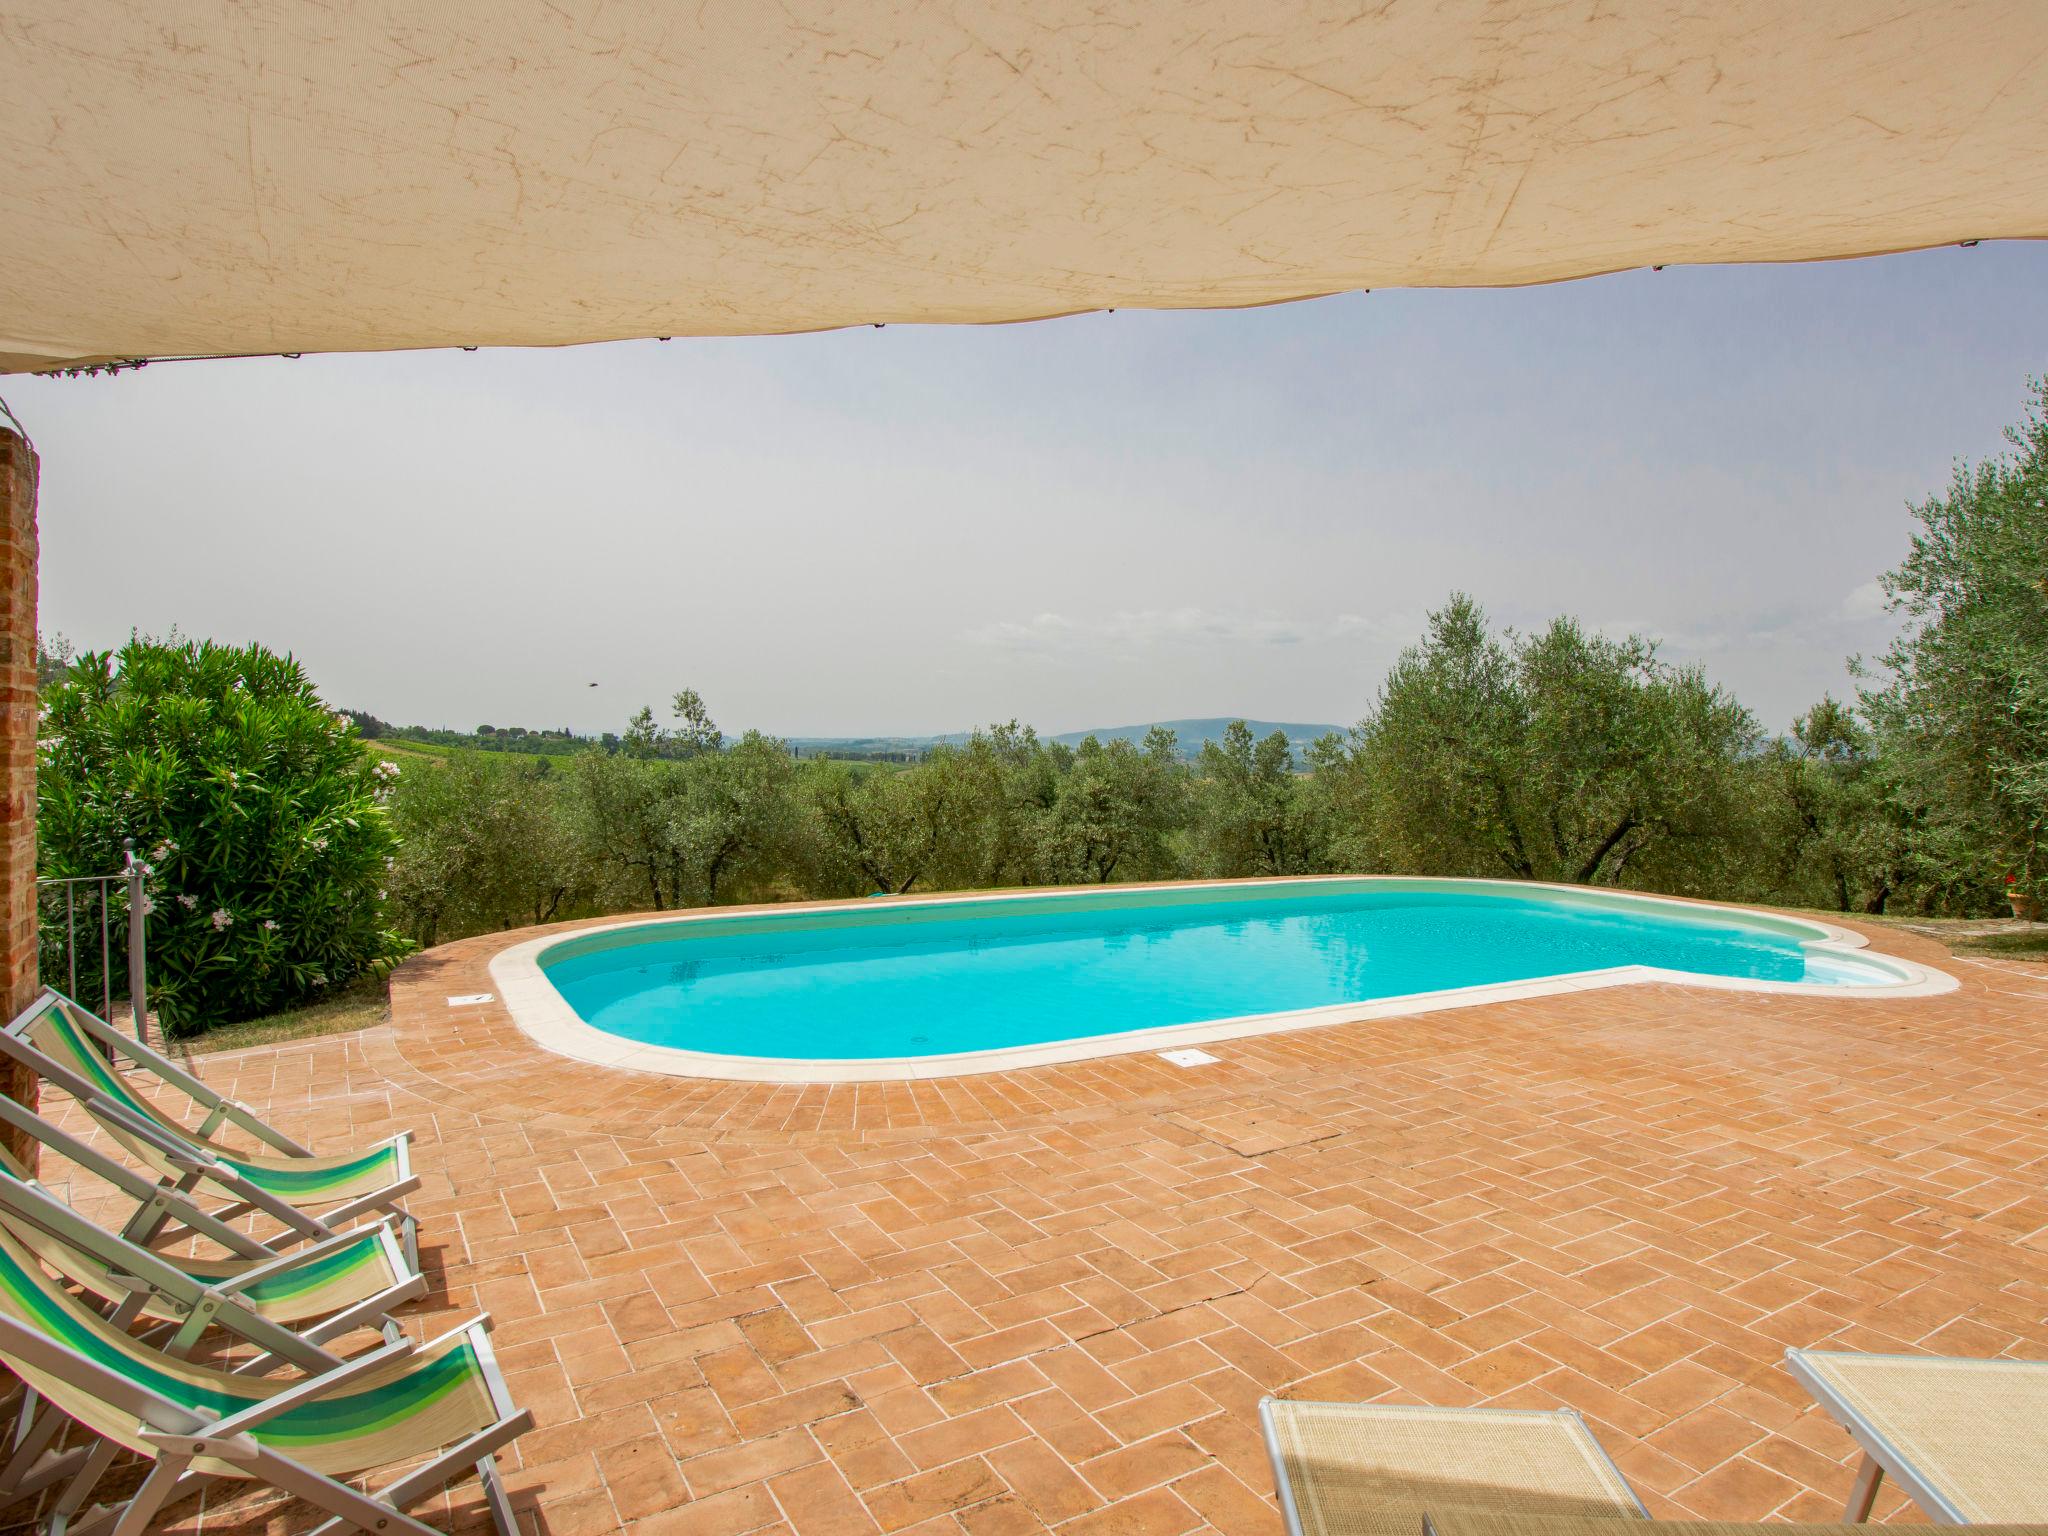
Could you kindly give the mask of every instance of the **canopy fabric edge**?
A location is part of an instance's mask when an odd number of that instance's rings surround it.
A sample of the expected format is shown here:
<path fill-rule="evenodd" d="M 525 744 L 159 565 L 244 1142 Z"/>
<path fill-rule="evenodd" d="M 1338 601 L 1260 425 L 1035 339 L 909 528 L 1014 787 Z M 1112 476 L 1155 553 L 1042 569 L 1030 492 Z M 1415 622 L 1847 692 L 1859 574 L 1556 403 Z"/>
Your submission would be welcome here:
<path fill-rule="evenodd" d="M 1649 0 L 1614 8 L 1559 0 L 1396 0 L 1362 10 L 1339 0 L 982 0 L 938 7 L 921 0 L 706 0 L 684 12 L 663 0 L 518 0 L 420 7 L 401 0 L 184 0 L 173 15 L 120 0 L 17 0 L 0 13 L 0 124 L 11 150 L 0 192 L 0 371 L 47 371 L 170 357 L 578 344 L 638 337 L 796 334 L 876 323 L 1006 324 L 1103 309 L 1237 309 L 1363 288 L 1517 287 L 1645 267 L 1826 260 L 1975 241 L 2048 238 L 2048 7 L 2039 0 L 1899 0 L 1886 8 Z"/>

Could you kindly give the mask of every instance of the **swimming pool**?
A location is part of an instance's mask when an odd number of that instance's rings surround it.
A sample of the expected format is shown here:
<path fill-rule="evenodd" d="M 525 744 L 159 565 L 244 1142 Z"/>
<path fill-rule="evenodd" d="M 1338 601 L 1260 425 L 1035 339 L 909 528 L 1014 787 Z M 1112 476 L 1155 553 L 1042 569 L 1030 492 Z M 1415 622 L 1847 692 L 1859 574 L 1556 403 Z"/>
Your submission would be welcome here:
<path fill-rule="evenodd" d="M 1089 889 L 642 919 L 511 947 L 492 964 L 513 1017 L 546 1046 L 586 1059 L 685 1075 L 807 1082 L 939 1076 L 1209 1041 L 1313 1024 L 1652 979 L 1759 990 L 1890 996 L 1950 989 L 1953 980 L 1898 958 L 1860 953 L 1861 937 L 1816 921 L 1625 894 L 1513 883 L 1375 877 Z"/>

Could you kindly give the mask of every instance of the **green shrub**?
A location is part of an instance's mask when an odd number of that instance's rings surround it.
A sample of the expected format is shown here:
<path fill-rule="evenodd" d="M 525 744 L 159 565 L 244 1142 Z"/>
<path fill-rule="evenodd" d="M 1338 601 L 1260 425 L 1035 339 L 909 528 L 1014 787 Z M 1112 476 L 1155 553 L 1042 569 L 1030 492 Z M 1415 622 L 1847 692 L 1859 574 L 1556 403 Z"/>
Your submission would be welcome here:
<path fill-rule="evenodd" d="M 86 653 L 44 691 L 38 770 L 39 862 L 44 875 L 97 875 L 121 869 L 124 838 L 149 865 L 148 968 L 151 1002 L 172 1034 L 184 1034 L 288 1007 L 396 959 L 407 946 L 383 925 L 380 896 L 395 841 L 381 801 L 391 769 L 368 754 L 352 724 L 325 708 L 298 663 L 261 647 L 133 640 L 117 654 Z"/>

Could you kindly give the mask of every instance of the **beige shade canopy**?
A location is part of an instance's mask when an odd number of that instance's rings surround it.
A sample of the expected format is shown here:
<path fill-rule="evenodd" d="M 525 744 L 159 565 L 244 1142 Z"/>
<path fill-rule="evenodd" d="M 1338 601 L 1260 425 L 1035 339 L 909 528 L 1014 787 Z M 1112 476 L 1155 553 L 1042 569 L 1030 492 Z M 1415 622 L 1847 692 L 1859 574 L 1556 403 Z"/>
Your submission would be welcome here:
<path fill-rule="evenodd" d="M 10 0 L 0 11 L 0 370 L 120 358 L 481 345 L 550 345 L 655 335 L 791 332 L 870 322 L 1006 322 L 1098 308 L 1247 306 L 1365 287 L 1529 284 L 1651 264 L 1834 258 L 1974 239 L 2048 236 L 2048 0 L 515 0 Z"/>

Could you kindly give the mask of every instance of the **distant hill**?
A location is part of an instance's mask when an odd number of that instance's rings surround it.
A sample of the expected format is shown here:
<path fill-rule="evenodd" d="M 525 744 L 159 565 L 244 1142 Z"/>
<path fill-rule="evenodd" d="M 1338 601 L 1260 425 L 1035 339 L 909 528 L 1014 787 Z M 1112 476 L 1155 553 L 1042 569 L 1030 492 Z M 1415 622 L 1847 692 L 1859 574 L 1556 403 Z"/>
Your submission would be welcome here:
<path fill-rule="evenodd" d="M 466 751 L 509 753 L 532 757 L 572 755 L 594 747 L 617 751 L 620 737 L 610 731 L 600 736 L 581 736 L 568 730 L 535 730 L 517 726 L 481 726 L 474 731 L 392 724 L 362 711 L 342 711 L 354 720 L 364 738 L 391 752 L 416 757 L 443 757 Z M 796 756 L 884 762 L 916 762 L 937 745 L 964 745 L 971 733 L 957 732 L 939 735 L 859 737 L 787 737 Z M 1225 716 L 1118 725 L 1056 734 L 1045 739 L 1072 747 L 1092 735 L 1102 742 L 1122 738 L 1139 744 L 1157 724 L 1175 731 L 1181 755 L 1192 760 L 1206 742 L 1220 739 L 1234 718 Z M 1254 737 L 1261 740 L 1276 731 L 1284 733 L 1298 761 L 1310 743 L 1321 736 L 1346 729 L 1338 725 L 1247 719 Z"/>
<path fill-rule="evenodd" d="M 1141 742 L 1154 725 L 1162 725 L 1174 731 L 1184 755 L 1195 756 L 1206 741 L 1221 739 L 1226 729 L 1237 717 L 1212 717 L 1208 718 L 1171 720 L 1063 733 L 1051 739 L 1070 745 L 1077 745 L 1090 734 L 1102 741 L 1118 738 Z M 1285 735 L 1297 756 L 1318 737 L 1334 732 L 1342 733 L 1345 728 L 1338 725 L 1246 719 L 1246 723 L 1256 740 L 1278 731 Z"/>
<path fill-rule="evenodd" d="M 944 744 L 959 745 L 970 739 L 967 732 L 940 735 L 888 737 L 791 737 L 788 744 L 799 756 L 906 761 L 915 761 L 932 747 Z M 1174 730 L 1183 757 L 1196 757 L 1205 742 L 1220 739 L 1235 717 L 1208 717 L 1121 725 L 1061 733 L 1046 739 L 1074 747 L 1091 735 L 1102 741 L 1121 738 L 1140 743 L 1156 724 Z M 1265 737 L 1277 730 L 1284 734 L 1298 757 L 1317 737 L 1346 729 L 1335 724 L 1246 720 L 1256 739 Z"/>

